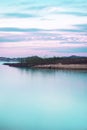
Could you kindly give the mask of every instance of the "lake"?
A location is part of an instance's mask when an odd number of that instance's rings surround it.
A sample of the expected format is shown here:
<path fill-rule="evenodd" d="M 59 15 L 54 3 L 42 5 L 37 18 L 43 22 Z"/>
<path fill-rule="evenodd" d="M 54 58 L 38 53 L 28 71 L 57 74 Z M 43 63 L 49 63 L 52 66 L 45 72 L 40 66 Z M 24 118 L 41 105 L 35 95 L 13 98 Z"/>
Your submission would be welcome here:
<path fill-rule="evenodd" d="M 0 66 L 0 130 L 86 130 L 87 128 L 87 71 L 70 71 L 54 70 L 28 69 L 18 68 L 1 65 Z"/>

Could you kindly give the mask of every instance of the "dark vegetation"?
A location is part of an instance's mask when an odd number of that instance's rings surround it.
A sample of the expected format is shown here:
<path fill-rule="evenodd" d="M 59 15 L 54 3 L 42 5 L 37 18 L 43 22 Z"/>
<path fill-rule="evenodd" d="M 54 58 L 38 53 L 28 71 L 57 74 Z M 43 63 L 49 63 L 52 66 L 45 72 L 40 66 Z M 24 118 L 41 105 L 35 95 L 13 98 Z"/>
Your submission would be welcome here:
<path fill-rule="evenodd" d="M 80 57 L 76 56 L 64 57 L 57 57 L 47 58 L 43 58 L 35 56 L 31 57 L 21 58 L 17 58 L 17 61 L 20 61 L 17 63 L 5 63 L 5 65 L 7 65 L 19 67 L 32 67 L 36 65 L 41 65 L 56 64 L 60 63 L 63 64 L 87 64 L 87 57 Z"/>

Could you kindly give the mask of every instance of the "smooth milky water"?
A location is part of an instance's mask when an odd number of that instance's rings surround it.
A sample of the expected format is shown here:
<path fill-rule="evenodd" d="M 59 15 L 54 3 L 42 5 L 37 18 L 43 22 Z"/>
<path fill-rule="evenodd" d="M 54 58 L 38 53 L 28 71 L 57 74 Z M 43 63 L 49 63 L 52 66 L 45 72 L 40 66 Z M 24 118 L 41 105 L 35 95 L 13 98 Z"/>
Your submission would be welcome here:
<path fill-rule="evenodd" d="M 87 71 L 70 71 L 46 70 L 24 69 L 0 65 L 0 130 L 53 130 L 86 130 L 87 128 Z"/>

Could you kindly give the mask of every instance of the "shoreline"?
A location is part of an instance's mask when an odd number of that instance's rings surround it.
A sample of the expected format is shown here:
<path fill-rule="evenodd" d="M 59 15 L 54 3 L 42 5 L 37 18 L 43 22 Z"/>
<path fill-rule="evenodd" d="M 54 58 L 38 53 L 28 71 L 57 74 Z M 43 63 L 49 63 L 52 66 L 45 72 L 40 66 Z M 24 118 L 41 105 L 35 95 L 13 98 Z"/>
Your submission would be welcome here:
<path fill-rule="evenodd" d="M 65 70 L 63 69 L 68 70 L 87 70 L 87 64 L 51 64 L 47 65 L 37 65 L 32 68 L 48 69 L 62 69 Z"/>
<path fill-rule="evenodd" d="M 62 63 L 54 64 L 44 64 L 42 65 L 38 64 L 40 65 L 35 65 L 31 66 L 28 64 L 14 63 L 4 63 L 4 65 L 7 65 L 13 67 L 24 68 L 28 68 L 41 69 L 57 69 L 61 70 L 59 69 L 64 70 L 87 70 L 87 64 L 60 64 Z"/>
<path fill-rule="evenodd" d="M 74 56 L 68 57 L 57 57 L 43 58 L 35 56 L 31 57 L 23 58 L 20 58 L 16 59 L 20 62 L 16 63 L 12 62 L 14 63 L 4 63 L 4 65 L 12 66 L 13 67 L 26 68 L 30 68 L 34 69 L 33 68 L 37 69 L 41 68 L 39 69 L 60 69 L 65 70 L 63 69 L 70 70 L 87 70 L 87 57 L 78 57 Z"/>

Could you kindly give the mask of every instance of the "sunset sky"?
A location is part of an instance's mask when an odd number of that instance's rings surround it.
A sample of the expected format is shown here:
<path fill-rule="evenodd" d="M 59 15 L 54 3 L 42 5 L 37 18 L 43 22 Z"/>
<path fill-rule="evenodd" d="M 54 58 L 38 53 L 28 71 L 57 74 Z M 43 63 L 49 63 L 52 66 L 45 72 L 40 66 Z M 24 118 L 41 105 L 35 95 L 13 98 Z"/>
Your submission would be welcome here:
<path fill-rule="evenodd" d="M 34 55 L 43 56 L 55 56 L 74 55 L 78 55 L 87 56 L 87 0 L 3 0 L 1 1 L 0 2 L 0 56 L 14 57 L 23 56 L 30 56 Z"/>

